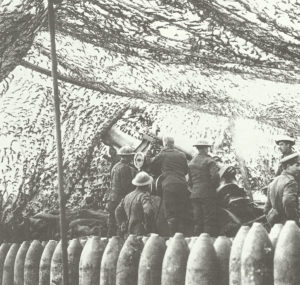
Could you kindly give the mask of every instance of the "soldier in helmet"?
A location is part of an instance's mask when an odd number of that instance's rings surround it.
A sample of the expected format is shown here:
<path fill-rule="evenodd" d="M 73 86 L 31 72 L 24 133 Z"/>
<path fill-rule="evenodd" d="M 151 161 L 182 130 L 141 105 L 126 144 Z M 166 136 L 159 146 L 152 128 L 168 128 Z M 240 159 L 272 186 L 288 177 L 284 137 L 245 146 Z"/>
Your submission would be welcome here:
<path fill-rule="evenodd" d="M 281 164 L 283 169 L 282 173 L 273 180 L 269 185 L 267 191 L 267 201 L 265 205 L 264 212 L 271 227 L 274 223 L 283 223 L 287 220 L 294 220 L 299 224 L 298 196 L 298 186 L 296 181 L 296 177 L 300 175 L 300 158 L 299 153 L 293 153 L 288 155 L 281 159 Z"/>
<path fill-rule="evenodd" d="M 208 233 L 212 236 L 217 236 L 217 227 L 216 188 L 218 187 L 220 180 L 218 172 L 218 167 L 215 161 L 208 153 L 211 144 L 204 140 L 202 140 L 193 145 L 193 146 L 197 148 L 198 154 L 193 158 L 189 164 L 190 181 L 189 182 L 191 189 L 191 196 L 190 196 L 192 205 L 194 222 L 194 234 L 198 235 L 203 232 Z"/>
<path fill-rule="evenodd" d="M 156 231 L 155 226 L 155 213 L 150 194 L 150 186 L 153 180 L 152 177 L 143 171 L 138 173 L 134 179 L 132 180 L 132 184 L 136 186 L 135 190 L 125 196 L 120 203 L 116 209 L 115 214 L 117 223 L 120 228 L 122 233 L 126 235 L 130 234 L 143 235 Z"/>
<path fill-rule="evenodd" d="M 134 156 L 134 150 L 128 146 L 124 146 L 119 150 L 118 154 L 121 158 L 119 162 L 115 164 L 111 171 L 111 190 L 108 197 L 108 201 L 107 208 L 109 213 L 108 224 L 108 236 L 116 235 L 117 229 L 115 218 L 115 210 L 117 206 L 124 197 L 134 189 L 132 184 L 132 180 L 136 173 L 136 172 L 129 164 Z"/>
<path fill-rule="evenodd" d="M 294 153 L 293 147 L 295 144 L 295 139 L 285 135 L 286 136 L 281 136 L 276 140 L 275 141 L 278 146 L 280 151 L 282 154 L 282 155 L 281 159 L 293 153 Z M 281 165 L 280 165 L 275 174 L 275 176 L 279 176 L 282 173 L 283 169 Z"/>

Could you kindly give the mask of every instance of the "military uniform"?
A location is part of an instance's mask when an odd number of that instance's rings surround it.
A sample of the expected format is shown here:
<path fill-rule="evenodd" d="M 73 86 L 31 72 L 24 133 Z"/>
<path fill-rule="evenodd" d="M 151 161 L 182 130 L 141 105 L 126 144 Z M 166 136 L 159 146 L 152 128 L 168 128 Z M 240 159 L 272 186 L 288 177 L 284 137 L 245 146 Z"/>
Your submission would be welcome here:
<path fill-rule="evenodd" d="M 168 223 L 170 234 L 172 235 L 176 232 L 185 232 L 185 222 L 187 213 L 188 203 L 189 202 L 188 197 L 187 182 L 185 176 L 188 172 L 188 167 L 186 158 L 185 154 L 173 148 L 164 148 L 152 161 L 152 166 L 161 169 L 162 173 L 163 206 L 164 212 L 165 217 Z"/>
<path fill-rule="evenodd" d="M 299 223 L 298 200 L 298 185 L 293 175 L 287 174 L 285 170 L 283 170 L 282 174 L 278 176 L 272 181 L 268 187 L 267 200 L 265 205 L 264 212 L 267 216 L 270 216 L 270 221 L 271 226 L 275 223 L 283 223 L 287 220 L 293 220 Z"/>
<path fill-rule="evenodd" d="M 131 182 L 136 172 L 133 168 L 129 166 L 129 164 L 125 162 L 121 159 L 113 168 L 111 172 L 111 190 L 108 197 L 109 202 L 108 203 L 108 210 L 109 214 L 108 223 L 108 236 L 116 235 L 117 231 L 116 223 L 115 218 L 115 210 L 117 206 L 124 197 L 134 189 L 134 187 Z"/>
<path fill-rule="evenodd" d="M 141 191 L 140 189 L 136 189 L 127 195 L 121 202 L 116 209 L 115 213 L 118 226 L 122 228 L 127 234 L 146 235 L 151 232 L 155 232 L 154 206 L 152 203 L 150 195 L 148 192 Z"/>
<path fill-rule="evenodd" d="M 220 179 L 218 172 L 218 167 L 216 163 L 212 158 L 212 157 L 206 154 L 199 154 L 195 156 L 189 164 L 191 194 L 190 196 L 192 204 L 194 221 L 195 227 L 194 234 L 198 235 L 203 232 L 209 233 L 210 235 L 215 236 L 217 233 L 217 219 L 216 215 L 217 211 L 216 206 L 216 188 L 218 187 Z"/>

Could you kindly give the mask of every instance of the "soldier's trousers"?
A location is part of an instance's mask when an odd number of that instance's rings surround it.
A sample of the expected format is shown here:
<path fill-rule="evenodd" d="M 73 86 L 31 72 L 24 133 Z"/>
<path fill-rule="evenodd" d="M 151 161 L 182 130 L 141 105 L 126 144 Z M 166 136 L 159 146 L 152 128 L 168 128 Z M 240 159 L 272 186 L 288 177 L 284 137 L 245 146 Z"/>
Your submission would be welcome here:
<path fill-rule="evenodd" d="M 118 205 L 118 202 L 116 201 L 110 201 L 109 200 L 107 209 L 109 213 L 108 220 L 108 225 L 107 223 L 108 228 L 108 231 L 107 236 L 110 237 L 117 235 L 118 229 L 116 223 L 115 215 L 115 211 Z"/>
<path fill-rule="evenodd" d="M 191 200 L 193 212 L 194 224 L 194 234 L 197 236 L 201 234 L 202 233 L 207 233 L 211 235 L 212 236 L 217 236 L 218 232 L 217 221 L 217 216 L 216 199 L 214 198 L 192 198 Z"/>
<path fill-rule="evenodd" d="M 172 237 L 176 232 L 180 232 L 185 233 L 186 229 L 185 230 L 185 225 L 186 217 L 188 213 L 188 209 L 189 201 L 187 186 L 182 183 L 173 183 L 171 184 L 163 185 L 163 203 L 164 215 L 167 221 L 169 229 L 169 232 Z"/>

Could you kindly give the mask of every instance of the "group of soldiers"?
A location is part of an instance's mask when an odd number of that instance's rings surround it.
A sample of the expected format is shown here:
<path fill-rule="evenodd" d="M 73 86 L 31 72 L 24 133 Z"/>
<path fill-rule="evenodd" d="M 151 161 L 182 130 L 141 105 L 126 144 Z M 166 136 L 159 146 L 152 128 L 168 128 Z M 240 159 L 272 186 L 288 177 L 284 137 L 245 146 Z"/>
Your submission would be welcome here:
<path fill-rule="evenodd" d="M 204 140 L 199 141 L 193 145 L 198 151 L 197 155 L 188 162 L 185 154 L 174 148 L 174 139 L 170 137 L 163 137 L 163 148 L 157 156 L 151 157 L 146 156 L 145 164 L 161 171 L 162 191 L 161 204 L 164 217 L 167 223 L 169 236 L 179 232 L 186 232 L 187 221 L 192 218 L 193 224 L 193 234 L 198 235 L 203 232 L 214 236 L 218 235 L 217 214 L 217 192 L 222 183 L 236 183 L 235 176 L 236 172 L 233 166 L 220 167 L 215 159 L 209 155 L 210 143 Z M 111 187 L 108 199 L 107 208 L 109 213 L 108 228 L 108 236 L 130 234 L 146 235 L 151 232 L 156 232 L 156 226 L 157 206 L 153 202 L 151 191 L 153 179 L 146 171 L 139 172 L 130 165 L 135 151 L 130 146 L 124 146 L 119 151 L 120 161 L 115 164 L 111 171 Z M 282 154 L 279 168 L 273 180 L 267 187 L 267 200 L 264 211 L 270 225 L 292 219 L 299 223 L 298 200 L 298 179 L 300 172 L 300 155 L 293 150 L 295 141 L 292 137 L 284 136 L 275 141 Z"/>

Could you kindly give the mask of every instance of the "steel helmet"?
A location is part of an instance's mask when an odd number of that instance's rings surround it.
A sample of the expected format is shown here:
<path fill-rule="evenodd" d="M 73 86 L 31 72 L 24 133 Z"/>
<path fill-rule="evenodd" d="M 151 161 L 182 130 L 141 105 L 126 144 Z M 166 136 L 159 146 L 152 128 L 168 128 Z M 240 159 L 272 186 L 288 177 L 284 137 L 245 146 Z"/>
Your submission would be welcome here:
<path fill-rule="evenodd" d="M 292 144 L 290 145 L 295 145 L 295 139 L 291 137 L 286 135 L 281 135 L 283 136 L 279 136 L 275 141 L 278 146 L 279 142 L 288 142 Z"/>
<path fill-rule="evenodd" d="M 200 140 L 196 142 L 193 146 L 211 146 L 211 142 L 210 144 L 207 140 Z"/>
<path fill-rule="evenodd" d="M 132 184 L 136 186 L 143 186 L 150 185 L 152 183 L 153 179 L 150 175 L 143 171 L 141 172 L 139 172 L 132 181 Z"/>

